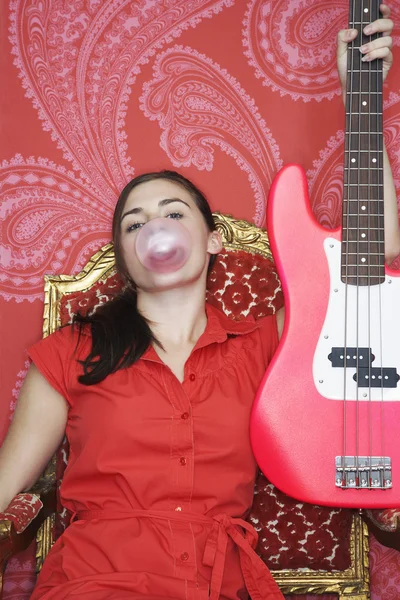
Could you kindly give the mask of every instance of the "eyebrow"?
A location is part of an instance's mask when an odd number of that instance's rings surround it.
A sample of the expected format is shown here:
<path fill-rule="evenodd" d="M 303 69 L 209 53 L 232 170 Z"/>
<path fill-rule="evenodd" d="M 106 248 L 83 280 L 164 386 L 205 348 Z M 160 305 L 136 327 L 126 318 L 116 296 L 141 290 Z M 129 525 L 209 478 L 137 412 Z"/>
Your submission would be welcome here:
<path fill-rule="evenodd" d="M 160 207 L 165 206 L 171 203 L 175 202 L 179 202 L 184 204 L 190 209 L 191 209 L 190 205 L 186 202 L 182 200 L 179 198 L 167 198 L 160 201 L 159 200 L 158 206 Z M 138 214 L 142 212 L 143 212 L 143 208 L 139 207 L 136 207 L 124 213 L 122 217 L 121 218 L 120 223 L 125 217 L 126 216 L 132 214 Z"/>

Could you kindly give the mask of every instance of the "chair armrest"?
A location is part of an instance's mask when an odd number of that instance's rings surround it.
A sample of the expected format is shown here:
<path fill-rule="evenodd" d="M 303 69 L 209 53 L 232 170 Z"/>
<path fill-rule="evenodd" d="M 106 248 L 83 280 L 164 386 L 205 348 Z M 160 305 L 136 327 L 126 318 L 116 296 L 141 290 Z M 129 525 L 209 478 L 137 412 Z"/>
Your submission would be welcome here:
<path fill-rule="evenodd" d="M 380 544 L 400 551 L 400 509 L 389 509 L 385 510 L 363 510 L 363 519 L 367 524 L 370 531 Z"/>
<path fill-rule="evenodd" d="M 56 500 L 55 487 L 43 493 L 40 498 L 39 495 L 31 493 L 23 493 L 16 496 L 4 512 L 0 513 L 0 573 L 6 560 L 13 555 L 26 549 L 34 539 L 39 528 L 45 519 L 56 510 Z"/>

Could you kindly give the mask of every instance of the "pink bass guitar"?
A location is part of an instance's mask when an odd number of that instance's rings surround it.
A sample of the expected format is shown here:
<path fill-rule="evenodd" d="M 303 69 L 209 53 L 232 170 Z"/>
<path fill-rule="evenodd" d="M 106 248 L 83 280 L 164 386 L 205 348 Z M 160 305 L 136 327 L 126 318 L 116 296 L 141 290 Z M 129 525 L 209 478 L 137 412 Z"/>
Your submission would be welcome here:
<path fill-rule="evenodd" d="M 362 508 L 392 508 L 400 505 L 400 273 L 385 267 L 384 251 L 382 99 L 382 62 L 361 63 L 359 35 L 348 51 L 348 70 L 343 215 L 341 228 L 329 232 L 314 220 L 307 193 L 307 184 L 303 170 L 298 165 L 290 165 L 281 170 L 273 183 L 268 204 L 268 223 L 272 250 L 284 292 L 286 311 L 284 332 L 279 347 L 259 389 L 251 419 L 251 436 L 254 453 L 261 470 L 280 489 L 296 499 L 315 504 Z M 351 0 L 350 26 L 362 30 L 367 23 L 379 17 L 379 0 Z M 362 34 L 362 44 L 371 39 Z"/>

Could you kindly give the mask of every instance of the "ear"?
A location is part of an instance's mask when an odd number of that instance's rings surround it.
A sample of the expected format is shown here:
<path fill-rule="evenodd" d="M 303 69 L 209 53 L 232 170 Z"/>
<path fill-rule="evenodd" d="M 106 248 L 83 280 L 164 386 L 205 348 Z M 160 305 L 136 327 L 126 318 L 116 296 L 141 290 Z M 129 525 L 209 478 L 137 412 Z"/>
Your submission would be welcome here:
<path fill-rule="evenodd" d="M 212 231 L 209 236 L 208 243 L 207 251 L 211 254 L 217 254 L 221 251 L 223 247 L 221 234 L 217 231 Z"/>

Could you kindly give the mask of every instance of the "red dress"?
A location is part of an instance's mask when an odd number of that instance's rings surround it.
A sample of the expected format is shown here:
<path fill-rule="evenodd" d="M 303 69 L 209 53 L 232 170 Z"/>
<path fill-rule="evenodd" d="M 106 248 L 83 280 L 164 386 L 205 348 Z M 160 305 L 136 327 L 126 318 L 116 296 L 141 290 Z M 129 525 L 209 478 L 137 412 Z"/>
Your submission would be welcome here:
<path fill-rule="evenodd" d="M 74 514 L 73 521 L 51 549 L 30 600 L 61 600 L 68 599 L 101 600 L 138 599 L 165 600 L 245 600 L 249 591 L 252 600 L 277 600 L 283 597 L 265 565 L 254 551 L 257 535 L 253 527 L 244 521 L 252 504 L 256 467 L 249 439 L 249 418 L 255 393 L 278 341 L 275 316 L 255 321 L 251 316 L 240 322 L 233 321 L 211 305 L 207 305 L 207 325 L 185 365 L 183 384 L 179 381 L 151 346 L 135 365 L 110 375 L 101 383 L 90 386 L 79 385 L 77 377 L 84 369 L 73 357 L 77 335 L 69 325 L 33 345 L 27 352 L 40 371 L 69 404 L 67 435 L 70 445 L 70 456 L 61 487 L 61 503 Z M 77 358 L 85 358 L 90 348 L 90 335 L 81 337 Z"/>

